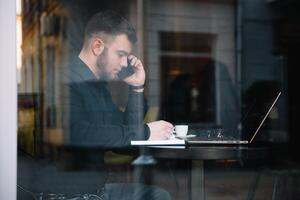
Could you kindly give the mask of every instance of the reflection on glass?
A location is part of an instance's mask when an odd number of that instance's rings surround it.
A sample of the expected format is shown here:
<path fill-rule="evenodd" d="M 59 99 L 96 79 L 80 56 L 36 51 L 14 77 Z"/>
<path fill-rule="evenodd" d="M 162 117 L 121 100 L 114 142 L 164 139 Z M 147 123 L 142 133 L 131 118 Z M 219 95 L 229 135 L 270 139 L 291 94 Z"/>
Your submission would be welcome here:
<path fill-rule="evenodd" d="M 104 199 L 126 197 L 130 194 L 148 191 L 150 185 L 172 199 L 220 198 L 227 191 L 227 187 L 237 181 L 241 187 L 237 192 L 241 197 L 246 195 L 245 187 L 250 184 L 245 177 L 252 176 L 251 171 L 238 171 L 249 162 L 240 157 L 244 154 L 243 148 L 236 150 L 233 157 L 230 151 L 200 150 L 196 148 L 176 149 L 165 149 L 131 148 L 130 139 L 148 139 L 156 126 L 149 124 L 161 119 L 173 124 L 189 124 L 189 134 L 211 133 L 215 130 L 225 130 L 226 135 L 236 138 L 249 138 L 245 132 L 257 122 L 243 121 L 256 96 L 260 96 L 255 107 L 256 111 L 261 111 L 275 90 L 280 90 L 286 94 L 287 82 L 284 59 L 278 59 L 274 53 L 274 48 L 284 48 L 286 40 L 277 38 L 283 33 L 271 28 L 273 20 L 282 16 L 270 11 L 274 8 L 272 3 L 244 0 L 243 2 L 236 0 L 188 0 L 159 0 L 143 1 L 137 0 L 87 1 L 71 0 L 55 1 L 21 0 L 22 10 L 17 16 L 18 23 L 22 23 L 21 61 L 18 65 L 19 74 L 18 91 L 18 199 L 42 198 L 47 199 L 71 199 L 80 195 L 84 199 L 98 199 L 91 195 L 97 195 Z M 98 34 L 91 34 L 97 43 L 91 48 L 86 42 L 90 40 L 85 33 L 85 25 L 94 13 L 116 9 L 136 30 L 138 46 L 125 37 L 125 41 L 117 37 L 111 38 Z M 258 137 L 258 141 L 265 143 L 285 143 L 289 139 L 286 95 L 282 95 Z M 101 70 L 109 65 L 127 66 L 131 59 L 129 53 L 142 60 L 147 79 L 142 84 L 144 88 L 134 88 L 116 77 L 119 70 L 107 71 L 105 78 Z M 96 58 L 99 68 L 88 68 L 87 60 L 81 58 L 82 47 L 93 52 L 89 56 Z M 132 165 L 137 158 L 149 158 L 153 161 L 148 165 Z M 111 48 L 112 44 L 124 48 L 113 54 Z M 136 97 L 135 90 L 143 90 L 143 95 Z M 154 199 L 152 189 L 147 194 L 150 199 Z M 119 63 L 114 62 L 113 56 L 121 58 Z M 162 131 L 158 131 L 156 139 L 161 139 Z M 202 172 L 210 172 L 204 181 Z M 257 7 L 257 15 L 250 10 Z M 231 173 L 241 172 L 232 178 Z M 118 43 L 113 43 L 114 39 L 120 39 Z"/>

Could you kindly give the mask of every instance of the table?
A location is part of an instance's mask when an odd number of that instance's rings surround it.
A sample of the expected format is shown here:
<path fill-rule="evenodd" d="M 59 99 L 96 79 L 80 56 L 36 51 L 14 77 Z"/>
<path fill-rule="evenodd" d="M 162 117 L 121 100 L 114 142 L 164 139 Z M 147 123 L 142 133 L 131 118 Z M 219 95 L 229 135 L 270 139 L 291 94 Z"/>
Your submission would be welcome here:
<path fill-rule="evenodd" d="M 154 158 L 167 159 L 181 159 L 188 160 L 190 168 L 188 176 L 188 200 L 196 199 L 205 200 L 204 173 L 204 160 L 238 160 L 245 159 L 249 160 L 254 159 L 262 159 L 269 155 L 269 149 L 266 147 L 235 146 L 225 146 L 219 145 L 217 146 L 198 146 L 188 147 L 184 149 L 155 148 L 148 147 L 149 152 Z M 193 186 L 199 186 L 199 189 L 195 190 L 192 190 Z"/>

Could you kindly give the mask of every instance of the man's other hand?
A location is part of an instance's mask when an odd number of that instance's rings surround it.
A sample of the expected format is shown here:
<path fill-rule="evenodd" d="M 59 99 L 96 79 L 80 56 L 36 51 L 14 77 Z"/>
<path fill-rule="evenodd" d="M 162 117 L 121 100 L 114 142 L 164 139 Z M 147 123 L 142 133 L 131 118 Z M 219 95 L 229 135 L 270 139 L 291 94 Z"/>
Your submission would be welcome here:
<path fill-rule="evenodd" d="M 130 64 L 133 68 L 134 72 L 135 73 L 130 76 L 124 79 L 124 81 L 128 84 L 132 86 L 143 86 L 145 82 L 145 71 L 142 62 L 136 57 L 131 54 L 128 57 L 130 63 L 127 64 Z"/>

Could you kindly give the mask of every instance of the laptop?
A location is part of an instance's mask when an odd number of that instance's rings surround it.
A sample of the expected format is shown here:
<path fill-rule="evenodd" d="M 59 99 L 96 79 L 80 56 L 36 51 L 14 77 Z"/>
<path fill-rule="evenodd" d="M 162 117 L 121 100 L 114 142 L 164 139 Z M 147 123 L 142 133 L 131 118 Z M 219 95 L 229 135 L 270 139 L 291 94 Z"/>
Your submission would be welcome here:
<path fill-rule="evenodd" d="M 248 140 L 244 140 L 231 138 L 230 137 L 222 136 L 221 131 L 222 133 L 222 129 L 212 129 L 206 130 L 208 134 L 207 135 L 206 137 L 201 136 L 197 135 L 196 137 L 188 137 L 184 138 L 187 145 L 219 145 L 217 144 L 223 145 L 232 145 L 241 144 L 239 145 L 247 144 L 251 144 L 254 140 L 270 113 L 277 101 L 281 94 L 281 92 L 277 92 L 275 98 L 272 102 L 271 100 L 271 105 L 268 105 L 267 110 L 263 111 L 266 113 L 260 113 L 263 115 L 259 115 L 258 116 L 256 112 L 254 116 L 253 106 L 250 106 L 253 108 L 247 114 L 246 118 L 250 118 L 253 116 L 257 117 L 255 118 L 260 118 L 259 121 L 255 120 L 259 123 L 258 124 L 257 126 L 256 124 L 254 129 L 248 128 L 248 131 L 252 131 L 250 133 L 246 133 L 250 136 Z M 209 134 L 214 135 L 215 136 L 209 137 L 209 136 Z M 261 116 L 262 118 L 259 117 Z"/>

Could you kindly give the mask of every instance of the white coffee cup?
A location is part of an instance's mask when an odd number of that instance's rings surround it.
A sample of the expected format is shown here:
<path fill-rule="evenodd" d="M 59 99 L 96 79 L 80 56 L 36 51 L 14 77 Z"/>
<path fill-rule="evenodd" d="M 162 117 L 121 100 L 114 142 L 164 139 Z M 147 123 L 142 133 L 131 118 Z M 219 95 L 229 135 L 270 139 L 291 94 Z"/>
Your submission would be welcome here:
<path fill-rule="evenodd" d="M 175 125 L 174 132 L 176 135 L 176 136 L 181 137 L 186 137 L 188 132 L 188 125 Z"/>

